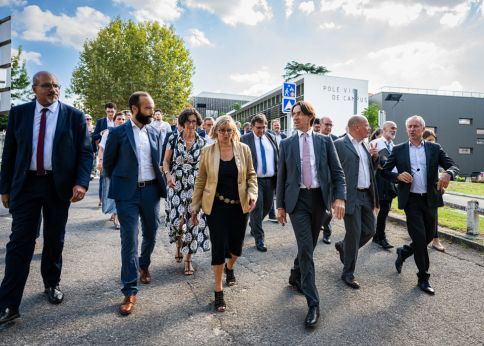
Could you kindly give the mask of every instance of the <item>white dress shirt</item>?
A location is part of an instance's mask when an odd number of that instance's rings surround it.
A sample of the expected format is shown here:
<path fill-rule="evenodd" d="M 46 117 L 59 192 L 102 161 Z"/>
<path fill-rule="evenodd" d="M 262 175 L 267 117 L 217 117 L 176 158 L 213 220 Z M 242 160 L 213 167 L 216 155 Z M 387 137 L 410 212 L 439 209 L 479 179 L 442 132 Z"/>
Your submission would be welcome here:
<path fill-rule="evenodd" d="M 282 141 L 282 138 L 281 133 L 277 134 L 278 133 L 273 132 L 276 140 L 277 145 L 279 146 L 281 141 Z"/>
<path fill-rule="evenodd" d="M 415 193 L 427 193 L 427 175 L 426 156 L 425 151 L 424 142 L 423 139 L 418 147 L 409 142 L 409 152 L 411 168 L 411 173 L 413 177 L 412 184 L 411 182 L 410 192 Z"/>
<path fill-rule="evenodd" d="M 274 149 L 269 139 L 264 135 L 261 137 L 257 137 L 254 133 L 254 138 L 256 150 L 257 162 L 257 177 L 261 178 L 264 177 L 273 177 L 275 174 L 275 154 Z M 261 152 L 260 143 L 261 139 L 262 137 L 262 144 L 264 148 L 266 160 L 266 174 L 263 174 L 263 169 Z"/>
<path fill-rule="evenodd" d="M 358 181 L 357 188 L 360 189 L 365 189 L 369 188 L 371 183 L 369 162 L 368 155 L 366 151 L 363 146 L 364 144 L 364 140 L 358 141 L 352 137 L 348 132 L 347 135 L 349 139 L 350 139 L 359 157 Z"/>
<path fill-rule="evenodd" d="M 311 174 L 312 179 L 311 188 L 316 188 L 320 187 L 319 179 L 317 173 L 315 155 L 313 141 L 313 132 L 312 128 L 306 132 L 308 135 L 307 139 L 309 147 L 310 156 Z M 302 183 L 303 179 L 302 173 L 303 161 L 303 153 L 304 137 L 301 135 L 305 132 L 298 130 L 297 131 L 299 142 L 301 168 L 300 185 L 301 188 L 308 188 Z"/>
<path fill-rule="evenodd" d="M 133 130 L 137 154 L 138 164 L 138 182 L 148 181 L 156 179 L 154 168 L 152 163 L 151 152 L 151 148 L 146 127 L 140 128 L 132 122 L 131 122 Z"/>
<path fill-rule="evenodd" d="M 102 148 L 104 151 L 105 147 L 109 133 L 109 129 L 107 129 L 101 132 L 102 134 L 101 140 L 99 144 L 99 147 L 103 147 Z"/>
<path fill-rule="evenodd" d="M 41 113 L 42 109 L 47 108 L 46 117 L 46 125 L 44 141 L 44 170 L 52 170 L 52 154 L 55 134 L 59 112 L 59 103 L 58 101 L 47 107 L 42 106 L 37 100 L 34 114 L 32 144 L 32 155 L 29 169 L 35 171 L 37 170 L 37 147 L 40 127 Z"/>
<path fill-rule="evenodd" d="M 110 120 L 110 119 L 106 117 L 107 123 L 107 128 L 113 127 L 115 126 L 114 123 L 114 117 L 113 120 Z"/>

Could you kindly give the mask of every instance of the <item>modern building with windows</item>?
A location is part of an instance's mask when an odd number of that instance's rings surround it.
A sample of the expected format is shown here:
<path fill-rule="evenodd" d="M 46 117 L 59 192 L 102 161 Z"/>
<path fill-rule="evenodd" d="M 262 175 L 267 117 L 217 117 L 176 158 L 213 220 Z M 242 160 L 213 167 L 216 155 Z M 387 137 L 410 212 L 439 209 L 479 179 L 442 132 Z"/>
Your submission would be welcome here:
<path fill-rule="evenodd" d="M 234 109 L 234 104 L 239 104 L 240 106 L 254 99 L 253 96 L 240 95 L 220 93 L 208 92 L 202 92 L 197 95 L 192 97 L 191 102 L 194 107 L 199 111 L 203 118 L 208 117 L 213 117 L 215 118 L 221 115 L 225 114 Z"/>
<path fill-rule="evenodd" d="M 410 115 L 419 115 L 423 117 L 426 123 L 426 127 L 433 129 L 436 133 L 438 141 L 449 156 L 455 160 L 463 175 L 470 175 L 474 172 L 484 171 L 484 93 L 472 92 L 463 92 L 389 87 L 385 87 L 370 97 L 370 101 L 378 104 L 382 111 L 381 123 L 384 119 L 394 121 L 398 127 L 396 143 L 407 140 L 405 121 Z"/>
<path fill-rule="evenodd" d="M 329 116 L 333 118 L 334 127 L 333 132 L 338 135 L 343 134 L 349 117 L 355 114 L 362 114 L 363 110 L 368 107 L 368 81 L 364 80 L 322 75 L 304 74 L 290 81 L 296 84 L 296 100 L 308 100 L 314 105 L 318 117 Z M 262 95 L 243 105 L 239 111 L 231 111 L 229 114 L 237 121 L 243 123 L 249 121 L 255 114 L 264 113 L 269 121 L 280 119 L 282 129 L 288 133 L 292 133 L 292 122 L 289 114 L 283 113 L 282 108 L 282 82 L 281 86 L 270 91 Z"/>

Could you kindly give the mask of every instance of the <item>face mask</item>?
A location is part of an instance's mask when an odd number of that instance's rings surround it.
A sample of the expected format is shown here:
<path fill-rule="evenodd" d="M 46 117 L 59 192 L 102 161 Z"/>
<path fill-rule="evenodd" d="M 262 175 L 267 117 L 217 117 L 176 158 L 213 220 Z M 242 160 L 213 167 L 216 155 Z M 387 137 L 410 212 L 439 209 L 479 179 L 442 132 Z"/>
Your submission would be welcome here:
<path fill-rule="evenodd" d="M 138 112 L 135 117 L 137 121 L 141 123 L 143 125 L 147 125 L 151 123 L 152 121 L 152 116 L 146 116 L 144 115 L 140 112 Z"/>

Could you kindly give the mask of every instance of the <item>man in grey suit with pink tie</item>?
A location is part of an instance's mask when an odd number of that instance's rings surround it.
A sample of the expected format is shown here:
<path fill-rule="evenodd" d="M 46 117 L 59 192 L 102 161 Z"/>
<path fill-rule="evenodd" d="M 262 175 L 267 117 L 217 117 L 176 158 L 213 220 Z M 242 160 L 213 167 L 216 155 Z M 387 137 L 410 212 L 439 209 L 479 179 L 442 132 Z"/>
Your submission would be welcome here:
<path fill-rule="evenodd" d="M 335 218 L 341 219 L 344 215 L 346 194 L 345 178 L 331 138 L 312 132 L 311 125 L 315 117 L 315 111 L 312 105 L 307 101 L 298 101 L 292 108 L 292 116 L 297 133 L 281 142 L 277 182 L 277 213 L 278 221 L 283 225 L 287 222 L 286 213 L 290 216 L 297 242 L 298 252 L 289 280 L 290 284 L 294 286 L 305 295 L 309 309 L 304 323 L 306 327 L 313 327 L 317 324 L 319 317 L 319 297 L 315 282 L 315 274 L 313 254 L 324 218 L 333 209 Z"/>

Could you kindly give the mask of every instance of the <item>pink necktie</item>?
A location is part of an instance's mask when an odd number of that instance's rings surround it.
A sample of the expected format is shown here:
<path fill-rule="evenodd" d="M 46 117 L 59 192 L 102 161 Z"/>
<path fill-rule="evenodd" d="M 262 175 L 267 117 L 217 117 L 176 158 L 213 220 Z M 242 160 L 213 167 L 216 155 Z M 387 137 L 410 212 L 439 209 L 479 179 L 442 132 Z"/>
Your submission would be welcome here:
<path fill-rule="evenodd" d="M 47 108 L 43 108 L 41 111 L 41 117 L 40 122 L 38 139 L 37 148 L 36 162 L 37 168 L 37 175 L 43 175 L 45 174 L 44 163 L 44 143 L 46 128 L 46 113 L 48 110 Z"/>
<path fill-rule="evenodd" d="M 311 187 L 312 179 L 311 172 L 310 153 L 308 139 L 307 140 L 308 134 L 303 132 L 302 137 L 303 135 L 303 141 L 302 162 L 303 160 L 302 167 L 303 183 L 306 188 L 310 188 Z"/>

